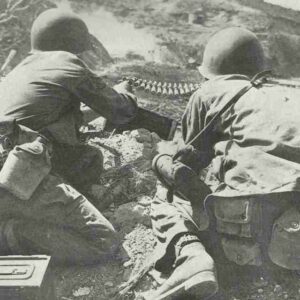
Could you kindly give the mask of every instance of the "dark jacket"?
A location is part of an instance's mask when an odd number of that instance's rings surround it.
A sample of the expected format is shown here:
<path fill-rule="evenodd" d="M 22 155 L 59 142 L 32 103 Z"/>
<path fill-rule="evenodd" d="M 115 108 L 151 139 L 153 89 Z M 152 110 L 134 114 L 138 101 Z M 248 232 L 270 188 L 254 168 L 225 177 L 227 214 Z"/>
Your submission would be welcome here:
<path fill-rule="evenodd" d="M 52 51 L 50 52 L 36 52 L 30 55 L 15 68 L 0 84 L 0 115 L 10 115 L 17 119 L 18 123 L 26 126 L 34 130 L 40 130 L 47 127 L 58 142 L 73 144 L 77 142 L 77 137 L 78 129 L 82 121 L 80 109 L 80 102 L 82 102 L 90 107 L 102 116 L 106 118 L 114 124 L 122 124 L 126 123 L 134 117 L 136 112 L 136 107 L 132 95 L 119 94 L 113 89 L 109 87 L 95 74 L 75 55 L 68 52 L 58 51 Z"/>

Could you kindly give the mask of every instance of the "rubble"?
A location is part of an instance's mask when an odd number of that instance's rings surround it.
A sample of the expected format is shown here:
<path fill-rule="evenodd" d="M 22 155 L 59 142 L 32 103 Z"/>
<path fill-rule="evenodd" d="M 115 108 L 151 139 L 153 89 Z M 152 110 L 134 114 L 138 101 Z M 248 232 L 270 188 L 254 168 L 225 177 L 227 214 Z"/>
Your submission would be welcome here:
<path fill-rule="evenodd" d="M 94 138 L 89 141 L 93 145 L 98 146 L 103 153 L 104 157 L 104 167 L 105 171 L 99 179 L 99 184 L 92 185 L 89 192 L 90 196 L 94 199 L 94 204 L 102 209 L 113 203 L 120 204 L 137 200 L 139 196 L 148 195 L 153 195 L 156 183 L 156 179 L 151 170 L 151 164 L 152 160 L 157 153 L 157 150 L 160 139 L 157 135 L 143 129 L 131 131 L 131 133 L 127 132 L 120 134 L 112 135 L 109 139 L 103 138 Z M 117 151 L 121 154 L 119 156 L 108 149 L 111 148 Z M 104 148 L 102 145 L 110 146 Z M 108 213 L 109 218 L 112 214 Z"/>
<path fill-rule="evenodd" d="M 91 290 L 89 287 L 80 287 L 80 288 L 74 291 L 73 294 L 74 297 L 79 297 L 86 296 L 90 294 Z"/>
<path fill-rule="evenodd" d="M 149 228 L 151 227 L 151 221 L 149 215 L 150 209 L 150 205 L 145 207 L 135 202 L 131 202 L 119 206 L 115 211 L 113 216 L 110 220 L 120 231 L 129 233 L 132 229 L 134 229 L 136 225 L 141 224 Z"/>

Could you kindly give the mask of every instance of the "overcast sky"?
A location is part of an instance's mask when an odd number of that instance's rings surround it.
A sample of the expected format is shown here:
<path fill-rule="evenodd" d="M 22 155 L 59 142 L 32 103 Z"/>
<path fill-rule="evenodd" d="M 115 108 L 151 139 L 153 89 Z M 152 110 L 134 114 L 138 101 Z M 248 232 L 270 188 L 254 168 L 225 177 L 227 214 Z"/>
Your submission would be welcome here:
<path fill-rule="evenodd" d="M 293 9 L 298 10 L 300 11 L 300 0 L 263 0 L 267 3 L 270 3 L 279 5 L 284 7 Z"/>

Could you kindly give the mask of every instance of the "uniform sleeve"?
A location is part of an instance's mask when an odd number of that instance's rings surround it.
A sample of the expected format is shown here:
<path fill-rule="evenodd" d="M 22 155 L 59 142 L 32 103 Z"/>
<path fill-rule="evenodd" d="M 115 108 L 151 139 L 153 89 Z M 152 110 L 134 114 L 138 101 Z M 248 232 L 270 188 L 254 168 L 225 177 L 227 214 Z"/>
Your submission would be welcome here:
<path fill-rule="evenodd" d="M 185 145 L 192 141 L 205 126 L 207 117 L 207 109 L 205 104 L 201 99 L 199 91 L 198 91 L 192 95 L 187 106 L 182 118 L 182 134 Z M 202 158 L 206 165 L 209 164 L 214 155 L 213 142 L 213 137 L 209 136 L 204 136 L 204 138 L 198 139 L 196 143 L 192 143 L 205 157 Z"/>
<path fill-rule="evenodd" d="M 100 77 L 88 70 L 87 69 L 84 78 L 76 88 L 76 95 L 80 100 L 82 102 L 88 106 L 100 115 L 106 118 L 111 124 L 118 125 L 125 124 L 132 120 L 135 116 L 137 111 L 137 106 L 134 95 L 126 92 L 119 93 L 105 84 Z"/>
<path fill-rule="evenodd" d="M 198 93 L 198 91 L 191 96 L 182 118 L 182 131 L 183 139 L 186 144 L 190 142 L 204 127 L 205 123 L 206 111 L 206 109 Z"/>

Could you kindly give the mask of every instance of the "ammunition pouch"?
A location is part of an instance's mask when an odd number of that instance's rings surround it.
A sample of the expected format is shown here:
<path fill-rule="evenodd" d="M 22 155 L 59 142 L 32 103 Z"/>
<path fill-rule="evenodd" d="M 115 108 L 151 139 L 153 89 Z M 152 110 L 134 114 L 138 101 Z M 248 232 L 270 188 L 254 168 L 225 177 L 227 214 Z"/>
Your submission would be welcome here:
<path fill-rule="evenodd" d="M 261 221 L 261 205 L 253 198 L 248 197 L 244 198 L 226 198 L 218 200 L 214 202 L 214 213 L 216 220 L 216 231 L 223 234 L 237 236 L 243 238 L 252 238 L 256 236 L 259 232 Z"/>
<path fill-rule="evenodd" d="M 290 270 L 300 270 L 300 213 L 295 204 L 299 196 L 297 192 L 286 194 L 282 193 L 257 196 L 243 196 L 231 198 L 214 198 L 208 206 L 213 217 L 213 230 L 216 232 L 224 254 L 227 259 L 239 265 L 253 265 L 258 266 L 262 264 L 263 260 L 267 257 L 275 264 Z"/>
<path fill-rule="evenodd" d="M 293 207 L 283 213 L 279 218 L 275 220 L 273 227 L 272 234 L 268 250 L 269 257 L 274 263 L 282 267 L 292 270 L 300 270 L 300 213 L 298 209 Z"/>
<path fill-rule="evenodd" d="M 213 212 L 215 219 L 215 230 L 221 235 L 221 244 L 225 255 L 228 260 L 234 262 L 239 265 L 261 265 L 262 261 L 262 257 L 260 247 L 255 238 L 260 234 L 261 214 L 261 203 L 250 197 L 243 197 L 241 198 L 230 198 L 218 199 L 214 201 Z"/>

